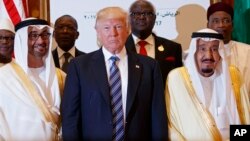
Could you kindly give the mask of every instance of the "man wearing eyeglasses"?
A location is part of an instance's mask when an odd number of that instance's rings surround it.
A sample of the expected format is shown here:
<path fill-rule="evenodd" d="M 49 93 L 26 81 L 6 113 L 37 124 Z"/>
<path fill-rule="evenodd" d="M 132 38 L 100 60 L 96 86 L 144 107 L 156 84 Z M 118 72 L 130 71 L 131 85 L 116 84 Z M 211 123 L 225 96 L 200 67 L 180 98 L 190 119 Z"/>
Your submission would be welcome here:
<path fill-rule="evenodd" d="M 11 62 L 12 60 L 12 54 L 14 46 L 14 37 L 15 35 L 14 26 L 10 20 L 5 18 L 1 18 L 3 19 L 0 19 L 0 67 L 7 63 Z"/>
<path fill-rule="evenodd" d="M 250 63 L 249 59 L 250 55 L 250 46 L 246 44 L 235 41 L 232 40 L 233 22 L 234 12 L 233 8 L 229 5 L 225 3 L 221 2 L 219 2 L 214 4 L 210 5 L 207 11 L 207 21 L 208 19 L 207 27 L 217 31 L 218 32 L 224 36 L 224 42 L 228 60 L 229 64 L 229 65 L 233 65 L 237 67 L 241 73 L 243 77 L 245 85 L 246 85 L 248 93 L 250 97 L 250 76 L 249 78 L 250 70 Z"/>
<path fill-rule="evenodd" d="M 51 141 L 60 140 L 58 135 L 60 127 L 59 125 L 60 105 L 61 100 L 60 91 L 63 85 L 65 73 L 59 69 L 56 69 L 53 60 L 51 50 L 51 42 L 52 38 L 51 36 L 52 30 L 47 21 L 33 18 L 30 18 L 17 24 L 15 28 L 16 32 L 15 41 L 15 51 L 14 49 L 15 60 L 0 68 L 0 140 L 16 140 Z"/>
<path fill-rule="evenodd" d="M 149 1 L 143 0 L 137 0 L 131 5 L 129 10 L 130 14 L 129 18 L 131 26 L 132 34 L 130 34 L 126 42 L 126 46 L 128 49 L 138 53 L 139 54 L 146 55 L 151 57 L 157 60 L 160 66 L 164 84 L 165 87 L 165 82 L 168 74 L 170 70 L 174 69 L 174 68 L 182 66 L 182 50 L 181 45 L 177 43 L 161 37 L 155 35 L 152 30 L 155 24 L 156 16 L 156 12 L 154 6 Z"/>

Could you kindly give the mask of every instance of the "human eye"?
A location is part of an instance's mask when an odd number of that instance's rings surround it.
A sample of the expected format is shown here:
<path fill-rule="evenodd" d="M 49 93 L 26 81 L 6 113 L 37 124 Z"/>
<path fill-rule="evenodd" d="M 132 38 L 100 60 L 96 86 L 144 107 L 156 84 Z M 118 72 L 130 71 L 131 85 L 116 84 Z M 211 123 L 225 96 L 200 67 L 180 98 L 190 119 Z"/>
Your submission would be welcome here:
<path fill-rule="evenodd" d="M 206 50 L 205 46 L 201 45 L 202 46 L 198 46 L 198 51 L 201 52 L 205 52 Z"/>
<path fill-rule="evenodd" d="M 139 17 L 142 16 L 140 15 L 145 16 L 145 13 L 141 12 L 133 12 L 130 14 L 134 17 Z"/>
<path fill-rule="evenodd" d="M 63 25 L 60 25 L 56 26 L 56 29 L 60 29 L 59 30 L 63 29 L 64 26 Z"/>
<path fill-rule="evenodd" d="M 225 23 L 227 24 L 231 23 L 231 20 L 227 18 L 226 18 L 222 20 L 224 24 Z"/>
<path fill-rule="evenodd" d="M 43 33 L 42 32 L 41 37 L 44 39 L 48 39 L 50 37 L 51 33 L 45 33 L 47 32 Z"/>
<path fill-rule="evenodd" d="M 76 29 L 74 27 L 70 26 L 66 27 L 71 31 L 74 31 Z"/>
<path fill-rule="evenodd" d="M 116 25 L 116 27 L 115 25 L 116 29 L 122 29 L 124 27 L 121 25 Z"/>
<path fill-rule="evenodd" d="M 30 33 L 29 36 L 31 38 L 37 38 L 39 35 L 40 34 L 34 33 Z"/>
<path fill-rule="evenodd" d="M 104 26 L 103 29 L 105 30 L 109 30 L 111 28 L 108 26 Z"/>
<path fill-rule="evenodd" d="M 217 53 L 219 48 L 216 46 L 215 46 L 211 48 L 212 52 L 214 52 L 215 53 L 216 51 Z"/>
<path fill-rule="evenodd" d="M 213 19 L 212 22 L 214 24 L 218 24 L 219 23 L 219 19 Z"/>
<path fill-rule="evenodd" d="M 145 12 L 145 15 L 150 17 L 151 16 L 155 15 L 151 12 Z"/>

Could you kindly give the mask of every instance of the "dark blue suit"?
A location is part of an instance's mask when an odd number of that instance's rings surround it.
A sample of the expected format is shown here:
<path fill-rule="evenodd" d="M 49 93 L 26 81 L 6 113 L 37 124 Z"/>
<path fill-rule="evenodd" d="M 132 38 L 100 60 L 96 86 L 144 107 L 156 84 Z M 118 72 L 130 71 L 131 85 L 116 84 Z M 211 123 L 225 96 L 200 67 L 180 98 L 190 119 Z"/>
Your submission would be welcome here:
<path fill-rule="evenodd" d="M 62 129 L 64 141 L 73 140 L 105 140 L 112 141 L 112 115 L 110 103 L 110 96 L 108 79 L 102 49 L 82 56 L 81 56 L 72 60 L 70 63 L 64 91 L 64 95 L 62 101 Z M 154 59 L 136 54 L 132 52 L 127 51 L 128 59 L 128 83 L 127 94 L 125 140 L 127 141 L 132 140 L 167 140 L 168 135 L 167 132 L 167 122 L 163 84 L 162 82 L 162 78 L 158 64 Z"/>

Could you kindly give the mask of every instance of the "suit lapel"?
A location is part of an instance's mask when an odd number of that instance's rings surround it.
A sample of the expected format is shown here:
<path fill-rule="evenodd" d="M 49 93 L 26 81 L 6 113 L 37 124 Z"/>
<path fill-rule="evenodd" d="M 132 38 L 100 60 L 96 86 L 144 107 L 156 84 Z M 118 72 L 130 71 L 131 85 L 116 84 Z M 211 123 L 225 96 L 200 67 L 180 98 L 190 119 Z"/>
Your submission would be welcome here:
<path fill-rule="evenodd" d="M 99 49 L 94 55 L 92 60 L 93 60 L 90 67 L 91 67 L 92 71 L 93 72 L 99 71 L 97 72 L 99 73 L 93 73 L 93 74 L 94 80 L 95 78 L 98 85 L 101 90 L 101 93 L 104 99 L 107 103 L 108 104 L 110 104 L 109 90 L 109 86 L 105 63 L 104 58 L 104 56 L 102 52 L 102 49 Z"/>
<path fill-rule="evenodd" d="M 163 46 L 161 39 L 160 41 L 159 39 L 154 33 L 153 36 L 155 40 L 155 59 L 157 60 L 162 57 L 159 56 L 162 56 L 164 53 L 164 51 L 159 51 L 158 47 L 161 46 Z"/>
<path fill-rule="evenodd" d="M 142 67 L 141 63 L 139 63 L 138 58 L 136 58 L 135 54 L 131 53 L 132 52 L 127 51 L 128 57 L 128 84 L 127 99 L 126 112 L 126 116 L 128 116 L 129 112 L 130 111 L 135 99 L 137 92 L 137 91 L 141 77 Z"/>
<path fill-rule="evenodd" d="M 75 47 L 75 57 L 77 57 L 77 56 L 85 54 L 86 53 L 82 52 Z"/>
<path fill-rule="evenodd" d="M 136 53 L 136 49 L 135 44 L 131 33 L 128 37 L 125 45 L 127 49 L 129 49 L 131 51 Z"/>

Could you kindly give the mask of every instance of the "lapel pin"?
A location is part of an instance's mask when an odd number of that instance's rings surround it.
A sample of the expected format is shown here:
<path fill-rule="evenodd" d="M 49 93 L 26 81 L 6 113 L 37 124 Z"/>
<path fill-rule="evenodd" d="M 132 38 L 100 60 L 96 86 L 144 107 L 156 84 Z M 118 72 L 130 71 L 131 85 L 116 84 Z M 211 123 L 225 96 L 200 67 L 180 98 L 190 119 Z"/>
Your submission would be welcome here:
<path fill-rule="evenodd" d="M 158 47 L 158 50 L 162 52 L 163 50 L 164 52 L 164 47 L 162 45 Z"/>

